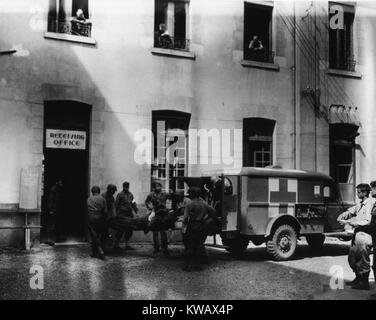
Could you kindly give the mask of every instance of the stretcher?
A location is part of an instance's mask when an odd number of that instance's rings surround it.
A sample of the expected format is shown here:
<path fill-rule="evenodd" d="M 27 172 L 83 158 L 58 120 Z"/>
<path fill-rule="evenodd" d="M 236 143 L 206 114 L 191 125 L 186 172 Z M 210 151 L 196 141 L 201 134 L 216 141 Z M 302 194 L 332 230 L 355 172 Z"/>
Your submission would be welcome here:
<path fill-rule="evenodd" d="M 108 220 L 108 227 L 115 230 L 120 231 L 142 231 L 146 232 L 151 231 L 161 231 L 171 229 L 181 229 L 181 220 L 178 214 L 174 211 L 170 211 L 169 213 L 163 216 L 155 216 L 149 221 L 148 215 L 140 217 L 133 217 L 119 216 L 113 217 Z"/>

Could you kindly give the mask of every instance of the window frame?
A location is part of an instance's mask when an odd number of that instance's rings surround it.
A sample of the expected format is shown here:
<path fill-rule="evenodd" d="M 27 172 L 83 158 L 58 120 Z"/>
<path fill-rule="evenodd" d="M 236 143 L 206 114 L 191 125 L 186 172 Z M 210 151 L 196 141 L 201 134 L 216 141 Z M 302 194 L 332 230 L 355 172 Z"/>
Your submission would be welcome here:
<path fill-rule="evenodd" d="M 275 53 L 273 50 L 273 25 L 274 27 L 273 18 L 274 6 L 271 2 L 270 4 L 263 2 L 253 2 L 245 1 L 244 4 L 244 17 L 243 15 L 244 20 L 243 39 L 243 62 L 256 62 L 263 63 L 274 64 L 274 57 Z M 248 18 L 247 10 L 252 10 L 252 9 L 268 11 L 269 17 L 269 21 L 267 22 L 268 26 L 268 33 L 267 31 L 268 38 L 266 42 L 262 42 L 266 52 L 265 55 L 268 57 L 263 60 L 252 59 L 247 57 L 248 53 L 248 48 L 250 41 L 251 35 L 246 29 L 247 22 Z M 267 46 L 264 44 L 267 43 Z"/>
<path fill-rule="evenodd" d="M 169 50 L 179 52 L 191 52 L 190 43 L 190 17 L 189 13 L 190 9 L 190 0 L 154 0 L 154 34 L 153 49 L 158 49 Z M 176 18 L 175 20 L 176 12 L 176 4 L 184 4 L 185 8 L 185 36 L 184 40 L 185 42 L 184 48 L 179 48 L 179 46 L 175 46 L 175 36 Z M 169 37 L 172 41 L 171 45 L 160 46 L 156 45 L 156 34 L 158 31 L 158 26 L 162 23 L 166 25 L 166 28 L 169 33 Z M 157 22 L 157 6 L 161 6 L 166 6 L 164 14 L 164 21 Z"/>
<path fill-rule="evenodd" d="M 346 72 L 356 72 L 356 65 L 354 45 L 355 44 L 354 37 L 354 28 L 355 22 L 356 8 L 354 4 L 350 3 L 344 3 L 333 1 L 328 1 L 328 18 L 329 32 L 328 36 L 329 46 L 328 55 L 329 69 L 341 71 Z M 344 30 L 339 29 L 333 30 L 330 27 L 330 19 L 334 15 L 330 13 L 330 8 L 335 5 L 341 6 L 343 8 L 344 18 Z M 350 26 L 350 30 L 348 31 L 345 26 Z M 341 46 L 345 46 L 345 50 L 341 50 Z M 343 51 L 343 58 L 340 56 Z M 349 19 L 351 23 L 346 23 Z M 349 37 L 349 41 L 347 41 L 347 37 Z M 337 42 L 334 45 L 333 42 Z"/>
<path fill-rule="evenodd" d="M 162 183 L 163 190 L 167 192 L 170 190 L 180 189 L 184 188 L 184 184 L 182 180 L 176 179 L 174 180 L 175 177 L 180 177 L 179 171 L 183 170 L 183 176 L 188 175 L 188 157 L 189 147 L 188 143 L 189 127 L 191 118 L 191 114 L 174 110 L 154 110 L 152 113 L 152 125 L 153 139 L 152 148 L 153 162 L 151 166 L 151 186 L 155 180 Z M 164 130 L 166 133 L 164 142 L 167 145 L 160 147 L 166 151 L 169 146 L 167 144 L 172 136 L 168 136 L 168 132 L 173 133 L 174 130 L 178 129 L 184 131 L 185 137 L 184 163 L 178 163 L 177 168 L 176 165 L 169 163 L 160 164 L 155 162 L 158 157 L 158 121 L 164 121 Z M 179 123 L 176 127 L 172 123 L 177 120 Z M 173 186 L 171 189 L 171 183 L 177 183 L 178 187 Z M 179 175 L 173 176 L 175 170 Z M 166 160 L 166 152 L 162 158 Z M 183 169 L 179 168 L 183 164 Z M 170 174 L 172 169 L 172 175 Z"/>
<path fill-rule="evenodd" d="M 81 43 L 91 45 L 96 45 L 97 43 L 93 36 L 93 27 L 92 12 L 90 4 L 90 0 L 87 0 L 87 7 L 88 17 L 87 19 L 90 24 L 90 36 L 77 35 L 69 33 L 60 32 L 57 30 L 51 30 L 50 25 L 50 18 L 51 10 L 55 10 L 54 16 L 57 22 L 59 18 L 60 5 L 62 0 L 51 0 L 48 2 L 47 25 L 47 31 L 44 32 L 44 38 L 50 39 L 61 40 L 71 42 Z M 72 6 L 71 11 L 71 17 L 66 19 L 66 21 L 70 21 L 73 16 L 74 0 L 71 1 Z M 52 5 L 53 1 L 55 4 L 54 6 Z"/>

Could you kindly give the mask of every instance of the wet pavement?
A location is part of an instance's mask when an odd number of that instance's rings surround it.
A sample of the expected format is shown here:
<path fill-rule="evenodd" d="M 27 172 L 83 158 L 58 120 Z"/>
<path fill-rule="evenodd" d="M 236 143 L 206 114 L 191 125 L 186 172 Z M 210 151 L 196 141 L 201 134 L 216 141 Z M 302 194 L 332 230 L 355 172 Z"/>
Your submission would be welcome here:
<path fill-rule="evenodd" d="M 357 291 L 347 287 L 333 291 L 330 286 L 332 275 L 342 271 L 344 280 L 351 280 L 353 275 L 347 263 L 347 252 L 350 244 L 327 238 L 324 248 L 321 253 L 313 254 L 302 240 L 295 260 L 284 262 L 270 261 L 264 246 L 258 247 L 250 246 L 241 258 L 234 259 L 222 248 L 207 247 L 209 260 L 203 271 L 183 272 L 183 247 L 179 244 L 170 246 L 172 256 L 154 255 L 151 244 L 133 244 L 135 250 L 117 254 L 109 254 L 106 261 L 89 257 L 90 249 L 87 244 L 57 246 L 53 248 L 45 245 L 28 253 L 21 250 L 0 249 L 0 299 L 163 299 L 193 299 L 223 299 L 227 300 L 236 299 L 244 300 L 253 299 L 370 299 L 371 294 L 376 293 L 376 289 L 372 279 L 371 291 Z M 29 270 L 34 266 L 41 266 L 43 270 L 43 289 L 31 289 L 30 280 L 33 276 Z"/>

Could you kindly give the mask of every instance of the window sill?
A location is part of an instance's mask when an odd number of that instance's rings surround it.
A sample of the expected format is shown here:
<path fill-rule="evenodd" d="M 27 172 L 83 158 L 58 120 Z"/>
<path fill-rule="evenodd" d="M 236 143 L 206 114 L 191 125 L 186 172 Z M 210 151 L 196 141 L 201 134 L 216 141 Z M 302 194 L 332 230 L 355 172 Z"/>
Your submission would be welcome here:
<path fill-rule="evenodd" d="M 45 32 L 44 35 L 44 37 L 49 39 L 53 39 L 71 42 L 88 44 L 92 45 L 96 45 L 97 43 L 95 39 L 91 37 L 86 37 L 73 35 L 69 34 L 59 33 L 49 32 Z"/>
<path fill-rule="evenodd" d="M 186 51 L 182 51 L 169 49 L 157 48 L 152 48 L 151 51 L 152 54 L 161 55 L 167 56 L 184 58 L 189 59 L 195 60 L 196 56 L 195 53 Z"/>
<path fill-rule="evenodd" d="M 261 62 L 257 61 L 247 60 L 241 60 L 241 65 L 244 67 L 257 68 L 262 69 L 275 71 L 279 71 L 280 69 L 279 65 L 274 63 Z"/>
<path fill-rule="evenodd" d="M 335 69 L 328 69 L 327 73 L 330 75 L 334 76 L 338 76 L 343 77 L 360 79 L 362 78 L 362 74 L 360 72 L 356 71 L 350 71 Z"/>

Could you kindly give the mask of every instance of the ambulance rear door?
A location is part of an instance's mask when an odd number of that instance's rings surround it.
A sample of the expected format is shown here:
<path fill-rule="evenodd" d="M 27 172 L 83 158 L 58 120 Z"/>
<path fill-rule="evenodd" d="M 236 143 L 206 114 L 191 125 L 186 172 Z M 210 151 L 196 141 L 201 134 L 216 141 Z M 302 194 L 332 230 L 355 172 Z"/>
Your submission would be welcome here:
<path fill-rule="evenodd" d="M 240 226 L 239 215 L 239 186 L 240 176 L 222 176 L 222 200 L 223 198 L 222 205 L 222 231 L 235 231 L 239 230 Z"/>

